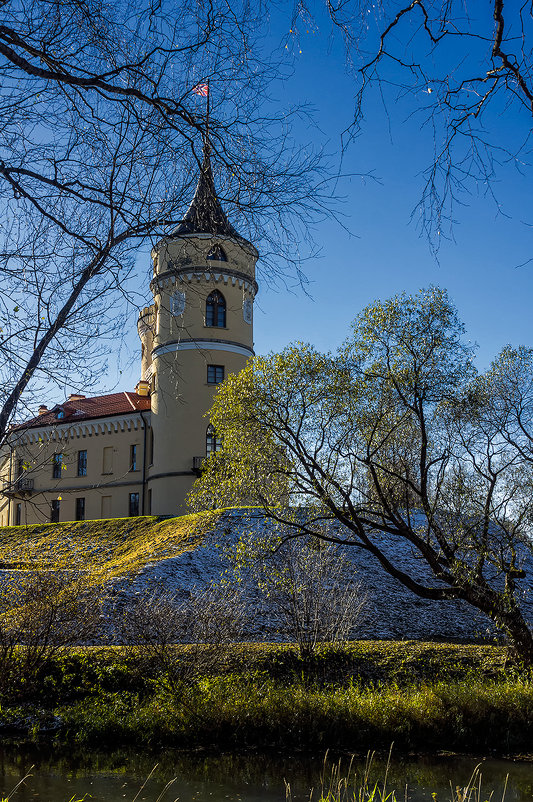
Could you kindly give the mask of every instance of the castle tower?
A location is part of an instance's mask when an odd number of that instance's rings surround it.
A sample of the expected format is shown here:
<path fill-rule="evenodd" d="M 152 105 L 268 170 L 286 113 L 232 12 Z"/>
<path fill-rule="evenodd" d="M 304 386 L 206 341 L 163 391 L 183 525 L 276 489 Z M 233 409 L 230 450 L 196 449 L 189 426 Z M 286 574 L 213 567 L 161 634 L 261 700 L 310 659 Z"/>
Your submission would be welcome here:
<path fill-rule="evenodd" d="M 205 415 L 212 405 L 216 387 L 228 374 L 240 371 L 253 354 L 253 301 L 258 288 L 255 279 L 256 249 L 236 232 L 227 219 L 217 197 L 207 148 L 205 148 L 202 167 L 194 198 L 183 220 L 170 236 L 159 242 L 152 252 L 154 271 L 151 287 L 154 298 L 154 306 L 143 309 L 139 318 L 139 332 L 143 346 L 142 379 L 151 383 L 151 409 L 152 443 L 148 445 L 148 463 L 146 512 L 159 515 L 183 514 L 185 499 L 206 455 L 221 446 Z"/>

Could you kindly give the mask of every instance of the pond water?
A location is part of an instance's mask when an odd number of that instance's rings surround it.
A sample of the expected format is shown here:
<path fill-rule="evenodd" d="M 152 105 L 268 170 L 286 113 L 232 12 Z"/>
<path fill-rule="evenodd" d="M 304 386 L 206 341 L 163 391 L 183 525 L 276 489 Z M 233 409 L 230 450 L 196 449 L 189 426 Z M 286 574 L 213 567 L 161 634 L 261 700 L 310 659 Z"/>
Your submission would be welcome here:
<path fill-rule="evenodd" d="M 290 782 L 292 802 L 309 800 L 311 789 L 315 789 L 313 799 L 317 798 L 324 761 L 323 757 L 305 755 L 257 754 L 212 754 L 164 752 L 155 755 L 124 751 L 108 754 L 73 752 L 68 754 L 27 747 L 2 746 L 0 750 L 0 800 L 10 795 L 10 802 L 68 802 L 84 799 L 102 802 L 157 802 L 162 793 L 161 802 L 173 802 L 177 799 L 198 802 L 282 802 L 286 799 L 285 780 Z M 451 799 L 450 785 L 465 787 L 476 766 L 481 763 L 483 791 L 481 802 L 485 802 L 493 791 L 492 802 L 501 802 L 505 778 L 509 777 L 504 802 L 530 802 L 533 798 L 533 762 L 484 759 L 468 756 L 427 757 L 396 757 L 391 761 L 386 788 L 396 790 L 399 801 L 432 802 L 434 793 L 438 802 L 446 802 Z M 383 779 L 385 771 L 385 757 L 374 757 L 371 773 L 372 782 Z M 359 774 L 365 768 L 365 757 L 357 757 L 353 764 Z M 342 757 L 342 766 L 348 767 L 350 757 Z M 172 785 L 164 791 L 166 784 L 172 781 Z"/>

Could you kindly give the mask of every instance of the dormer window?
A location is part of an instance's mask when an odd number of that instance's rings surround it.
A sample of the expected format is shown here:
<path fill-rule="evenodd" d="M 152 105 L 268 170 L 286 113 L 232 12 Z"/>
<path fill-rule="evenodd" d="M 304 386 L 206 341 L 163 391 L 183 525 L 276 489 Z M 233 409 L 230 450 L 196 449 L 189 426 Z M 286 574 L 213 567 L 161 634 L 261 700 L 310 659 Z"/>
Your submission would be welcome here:
<path fill-rule="evenodd" d="M 59 420 L 63 419 L 65 417 L 65 413 L 63 409 L 60 408 L 56 410 L 55 415 L 56 419 Z"/>
<path fill-rule="evenodd" d="M 226 325 L 226 302 L 224 296 L 217 289 L 209 294 L 206 300 L 206 304 L 205 325 L 209 327 L 220 327 L 224 328 Z"/>
<path fill-rule="evenodd" d="M 225 251 L 221 246 L 217 244 L 211 248 L 207 255 L 207 260 L 227 261 L 227 257 Z"/>

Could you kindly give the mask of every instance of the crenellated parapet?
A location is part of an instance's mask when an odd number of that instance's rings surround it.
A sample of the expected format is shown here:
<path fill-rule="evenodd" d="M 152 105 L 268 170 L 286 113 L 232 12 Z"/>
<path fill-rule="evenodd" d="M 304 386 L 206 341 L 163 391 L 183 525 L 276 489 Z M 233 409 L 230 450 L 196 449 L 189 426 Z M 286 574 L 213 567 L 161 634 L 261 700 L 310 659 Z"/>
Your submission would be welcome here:
<path fill-rule="evenodd" d="M 249 276 L 236 270 L 226 269 L 222 271 L 212 270 L 177 271 L 172 269 L 157 275 L 151 282 L 150 287 L 153 293 L 168 291 L 179 284 L 196 284 L 207 283 L 235 287 L 247 293 L 253 300 L 258 291 L 258 283 Z"/>

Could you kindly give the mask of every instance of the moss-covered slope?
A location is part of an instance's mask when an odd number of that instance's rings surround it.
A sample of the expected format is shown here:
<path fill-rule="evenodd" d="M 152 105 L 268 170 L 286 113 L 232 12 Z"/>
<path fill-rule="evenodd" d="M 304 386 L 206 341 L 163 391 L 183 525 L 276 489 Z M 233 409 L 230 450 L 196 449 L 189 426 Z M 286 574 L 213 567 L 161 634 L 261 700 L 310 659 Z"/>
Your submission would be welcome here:
<path fill-rule="evenodd" d="M 170 519 L 161 519 L 151 516 L 128 518 L 0 528 L 0 568 L 10 570 L 76 570 L 87 571 L 92 577 L 93 582 L 98 583 L 137 572 L 147 563 L 177 556 L 198 546 L 206 533 L 216 523 L 219 513 L 199 513 Z"/>

